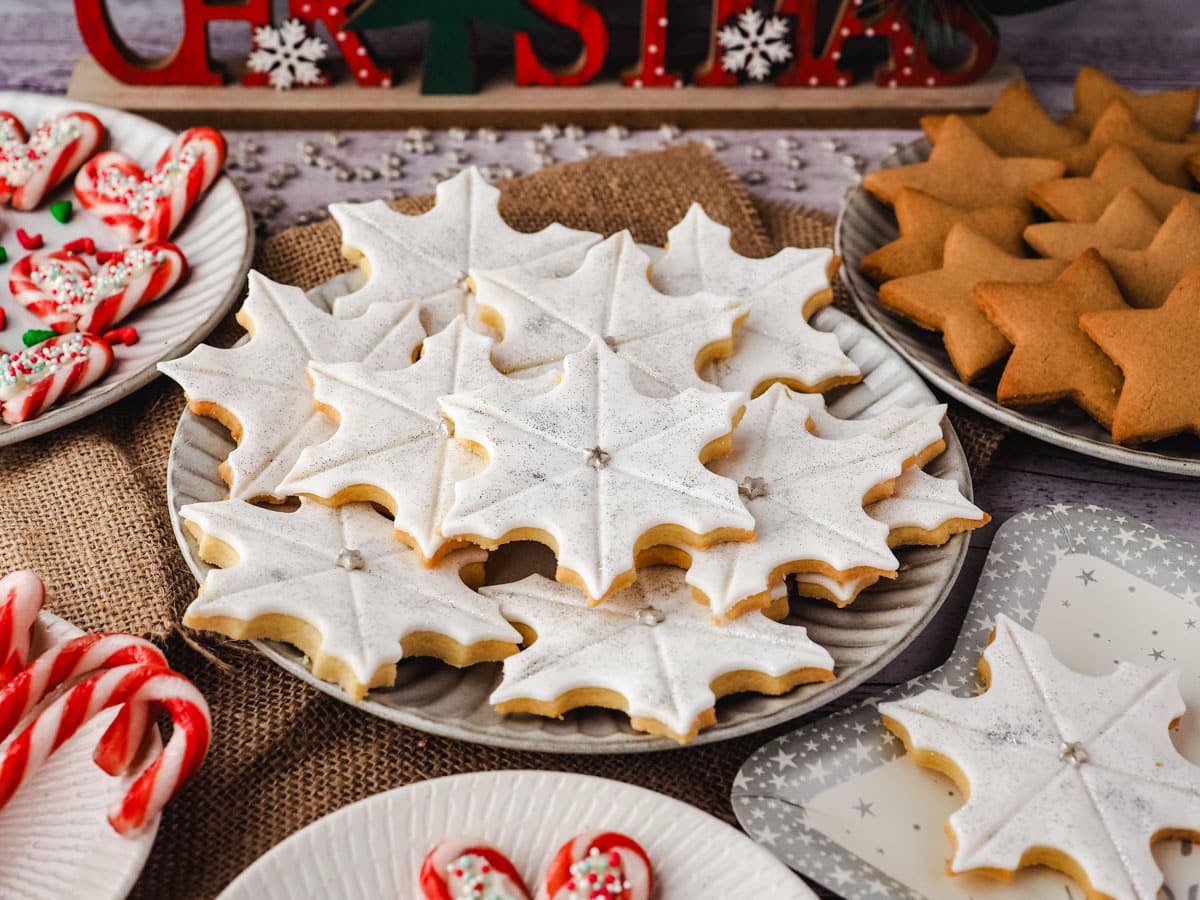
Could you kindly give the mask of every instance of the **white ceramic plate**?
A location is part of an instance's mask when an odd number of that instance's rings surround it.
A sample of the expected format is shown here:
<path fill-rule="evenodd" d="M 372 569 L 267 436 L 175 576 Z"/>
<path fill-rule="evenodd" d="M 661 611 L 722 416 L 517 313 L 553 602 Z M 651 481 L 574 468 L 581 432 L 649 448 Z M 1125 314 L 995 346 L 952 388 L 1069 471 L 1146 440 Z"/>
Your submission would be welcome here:
<path fill-rule="evenodd" d="M 858 265 L 864 256 L 898 236 L 898 227 L 893 213 L 860 185 L 849 192 L 835 228 L 835 250 L 845 261 L 839 273 L 862 316 L 886 342 L 942 391 L 991 419 L 1052 444 L 1092 457 L 1149 470 L 1200 477 L 1200 439 L 1181 437 L 1155 443 L 1148 448 L 1134 449 L 1113 444 L 1110 434 L 1087 415 L 1068 403 L 1018 409 L 1002 406 L 996 399 L 997 373 L 985 376 L 972 385 L 963 385 L 950 362 L 939 335 L 924 330 L 885 309 L 879 302 L 877 288 L 861 272 Z M 881 163 L 884 168 L 924 161 L 929 157 L 930 145 L 924 138 L 898 149 Z"/>
<path fill-rule="evenodd" d="M 816 895 L 778 860 L 733 828 L 692 806 L 645 789 L 594 777 L 558 772 L 519 771 L 474 773 L 429 780 L 379 794 L 338 810 L 288 838 L 254 863 L 220 895 L 220 900 L 301 900 L 305 898 L 419 898 L 418 875 L 423 858 L 432 847 L 447 836 L 468 835 L 490 843 L 507 854 L 535 893 L 539 876 L 562 843 L 584 830 L 616 830 L 630 835 L 644 847 L 654 865 L 657 900 L 712 897 L 728 900 L 816 900 Z"/>
<path fill-rule="evenodd" d="M 105 378 L 71 398 L 52 407 L 33 420 L 12 427 L 0 422 L 0 447 L 49 432 L 113 404 L 153 380 L 158 375 L 156 363 L 185 354 L 213 330 L 241 293 L 253 250 L 253 226 L 247 205 L 229 178 L 221 176 L 170 239 L 182 249 L 191 269 L 186 279 L 173 293 L 119 323 L 137 328 L 141 341 L 129 347 L 114 346 L 115 364 Z M 15 236 L 16 228 L 43 234 L 46 246 L 56 248 L 83 235 L 95 238 L 99 249 L 115 250 L 124 243 L 115 232 L 81 208 L 72 191 L 73 177 L 46 199 L 39 209 L 29 212 L 0 208 L 0 243 L 7 249 L 8 261 L 0 265 L 0 303 L 7 314 L 7 327 L 0 331 L 0 348 L 12 352 L 22 347 L 21 336 L 28 329 L 45 329 L 45 323 L 12 300 L 8 290 L 9 269 L 25 253 Z M 102 148 L 122 151 L 150 169 L 176 134 L 165 128 L 133 114 L 63 98 L 15 92 L 0 92 L 0 108 L 18 115 L 30 130 L 48 116 L 71 110 L 92 111 L 110 132 Z M 72 199 L 75 211 L 70 224 L 60 224 L 50 215 L 49 204 L 60 199 Z"/>
<path fill-rule="evenodd" d="M 126 896 L 140 874 L 154 842 L 159 820 L 132 837 L 121 836 L 112 829 L 106 818 L 107 809 L 124 795 L 141 768 L 128 775 L 109 776 L 93 762 L 92 756 L 98 740 L 117 713 L 115 709 L 99 714 L 61 747 L 17 792 L 0 814 L 0 897 L 52 897 L 79 900 L 117 900 Z M 34 654 L 82 634 L 74 625 L 43 611 L 35 633 Z M 160 746 L 156 741 L 147 751 L 157 753 Z"/>
<path fill-rule="evenodd" d="M 837 678 L 831 682 L 800 687 L 778 698 L 749 694 L 726 697 L 717 703 L 717 725 L 700 732 L 693 745 L 719 741 L 768 728 L 819 708 L 865 681 L 898 655 L 915 638 L 944 602 L 965 555 L 969 539 L 963 534 L 942 547 L 900 550 L 902 573 L 895 581 L 882 581 L 845 610 L 820 602 L 797 603 L 789 622 L 806 625 L 813 639 L 826 647 L 835 658 Z M 674 741 L 633 731 L 624 714 L 602 709 L 575 710 L 559 720 L 526 715 L 500 716 L 486 701 L 499 679 L 500 664 L 484 664 L 461 670 L 430 659 L 402 660 L 394 688 L 373 690 L 357 706 L 365 712 L 432 733 L 508 748 L 569 753 L 619 753 L 675 749 Z M 934 397 L 915 373 L 868 329 L 835 309 L 827 308 L 813 318 L 814 325 L 837 334 L 841 345 L 866 375 L 861 383 L 829 392 L 830 410 L 845 419 L 874 415 L 891 406 L 933 403 Z M 217 469 L 235 447 L 226 428 L 212 420 L 200 418 L 185 410 L 174 438 L 168 467 L 168 498 L 173 527 L 183 554 L 199 582 L 210 568 L 198 556 L 196 543 L 181 527 L 179 508 L 190 503 L 223 500 L 229 495 Z M 547 551 L 534 559 L 529 545 L 515 544 L 494 553 L 489 566 L 489 582 L 516 580 L 550 559 Z M 259 649 L 291 673 L 330 695 L 351 703 L 339 687 L 313 677 L 301 652 L 279 642 L 259 641 Z M 944 427 L 947 449 L 926 471 L 956 479 L 964 493 L 971 495 L 970 475 L 961 447 L 948 422 Z M 320 306 L 344 291 L 345 281 L 316 288 L 309 297 Z"/>

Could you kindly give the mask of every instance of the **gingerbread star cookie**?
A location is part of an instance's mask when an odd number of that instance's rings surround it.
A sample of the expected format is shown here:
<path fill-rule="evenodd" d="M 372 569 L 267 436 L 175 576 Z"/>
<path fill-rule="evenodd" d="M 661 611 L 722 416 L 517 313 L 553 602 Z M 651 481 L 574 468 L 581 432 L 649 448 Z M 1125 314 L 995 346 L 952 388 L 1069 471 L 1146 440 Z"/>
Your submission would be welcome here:
<path fill-rule="evenodd" d="M 1055 178 L 1032 186 L 1029 193 L 1034 203 L 1056 219 L 1072 222 L 1096 222 L 1122 188 L 1133 187 L 1160 218 L 1165 218 L 1179 201 L 1184 199 L 1200 208 L 1200 195 L 1159 180 L 1144 165 L 1133 150 L 1119 144 L 1106 149 L 1088 177 Z"/>
<path fill-rule="evenodd" d="M 841 350 L 835 335 L 812 328 L 806 321 L 809 316 L 832 301 L 830 278 L 837 264 L 829 249 L 785 248 L 769 258 L 757 259 L 742 256 L 732 249 L 730 229 L 711 220 L 699 204 L 693 204 L 684 219 L 668 232 L 667 251 L 651 265 L 651 281 L 659 291 L 677 298 L 703 291 L 733 298 L 750 309 L 747 317 L 733 337 L 733 355 L 716 360 L 711 369 L 713 379 L 725 390 L 742 390 L 754 396 L 776 381 L 800 390 L 819 392 L 861 378 L 859 369 Z"/>
<path fill-rule="evenodd" d="M 1124 87 L 1099 70 L 1085 66 L 1078 71 L 1075 83 L 1075 111 L 1065 119 L 1064 125 L 1089 133 L 1114 100 L 1122 100 L 1143 125 L 1161 141 L 1182 141 L 1191 130 L 1195 120 L 1200 92 L 1195 89 L 1181 89 L 1148 94 L 1139 94 Z"/>
<path fill-rule="evenodd" d="M 293 644 L 310 658 L 314 676 L 340 685 L 353 699 L 360 699 L 369 688 L 393 684 L 399 659 L 414 656 L 432 656 L 459 667 L 503 658 L 515 652 L 521 636 L 500 615 L 497 604 L 475 592 L 463 579 L 480 584 L 486 552 L 473 548 L 450 554 L 435 568 L 425 568 L 419 554 L 395 539 L 391 521 L 364 502 L 332 509 L 303 499 L 294 512 L 277 511 L 234 500 L 185 506 L 180 513 L 189 532 L 199 541 L 201 558 L 221 568 L 211 570 L 183 619 L 188 627 L 220 632 L 236 639 L 266 638 Z"/>
<path fill-rule="evenodd" d="M 639 388 L 663 396 L 691 388 L 712 389 L 697 373 L 709 360 L 731 353 L 733 332 L 749 312 L 735 297 L 704 291 L 666 298 L 649 282 L 649 258 L 625 230 L 589 249 L 580 269 L 565 277 L 544 277 L 522 265 L 489 271 L 471 270 L 480 318 L 503 335 L 492 353 L 496 366 L 505 373 L 524 373 L 559 367 L 565 355 L 583 350 L 593 338 L 599 338 L 636 369 Z"/>
<path fill-rule="evenodd" d="M 1125 380 L 1113 421 L 1113 440 L 1119 443 L 1136 444 L 1156 440 L 1187 431 L 1200 434 L 1200 373 L 1195 362 L 1195 348 L 1200 340 L 1200 266 L 1192 268 L 1178 283 L 1160 308 L 1094 312 L 1085 314 L 1080 321 L 1081 328 L 1122 370 Z"/>
<path fill-rule="evenodd" d="M 1059 151 L 1085 142 L 1085 134 L 1077 129 L 1057 123 L 1039 102 L 1026 82 L 1016 81 L 1009 85 L 987 112 L 983 114 L 961 116 L 962 121 L 967 125 L 993 149 L 1002 156 L 1031 157 L 1048 157 Z M 928 115 L 920 117 L 920 127 L 934 144 L 938 142 L 941 129 L 948 116 L 940 115 Z"/>
<path fill-rule="evenodd" d="M 879 291 L 880 302 L 887 308 L 908 318 L 921 327 L 940 332 L 951 361 L 962 380 L 968 384 L 987 368 L 1005 357 L 1011 348 L 1010 343 L 986 318 L 973 301 L 971 290 L 977 281 L 1003 279 L 1016 282 L 1046 282 L 1056 277 L 1067 265 L 1064 261 L 1017 258 L 961 224 L 950 229 L 944 249 L 944 264 L 940 269 L 886 282 Z"/>
<path fill-rule="evenodd" d="M 526 394 L 501 385 L 442 398 L 441 409 L 453 423 L 456 438 L 485 453 L 489 465 L 479 476 L 456 483 L 454 504 L 442 524 L 443 537 L 469 540 L 490 549 L 509 541 L 530 538 L 556 550 L 559 579 L 581 586 L 594 604 L 633 580 L 636 554 L 645 547 L 673 541 L 699 547 L 720 541 L 753 539 L 754 519 L 739 499 L 737 483 L 706 470 L 701 461 L 728 450 L 730 434 L 747 396 L 692 389 L 666 398 L 650 398 L 634 389 L 632 366 L 594 337 L 583 351 L 565 358 L 562 379 L 551 392 Z"/>
<path fill-rule="evenodd" d="M 678 568 L 654 567 L 640 571 L 636 583 L 620 591 L 599 609 L 589 609 L 586 597 L 570 586 L 534 574 L 516 583 L 482 588 L 483 594 L 499 602 L 502 614 L 534 639 L 519 653 L 505 660 L 502 679 L 489 700 L 501 713 L 531 713 L 554 718 L 581 706 L 599 706 L 628 712 L 633 728 L 687 743 L 703 728 L 716 723 L 715 702 L 725 694 L 748 691 L 772 695 L 784 693 L 800 683 L 832 680 L 834 662 L 829 653 L 812 641 L 803 627 L 777 623 L 756 612 L 724 625 L 715 625 L 703 607 L 694 602 Z"/>
<path fill-rule="evenodd" d="M 995 206 L 1014 206 L 1024 211 L 1029 211 L 1028 191 L 1033 185 L 1060 177 L 1064 170 L 1064 164 L 1056 160 L 1020 157 L 1001 157 L 959 117 L 951 115 L 940 127 L 938 141 L 926 162 L 872 171 L 865 176 L 862 185 L 884 203 L 893 204 L 900 189 L 906 187 L 920 189 L 940 200 L 965 209 L 972 210 Z"/>
<path fill-rule="evenodd" d="M 1200 838 L 1200 770 L 1178 753 L 1170 737 L 1170 726 L 1185 712 L 1177 670 L 1150 670 L 1122 662 L 1104 677 L 1077 673 L 1055 659 L 1045 638 L 1024 629 L 1005 616 L 998 616 L 992 641 L 979 664 L 987 690 L 969 699 L 930 689 L 906 699 L 878 704 L 885 725 L 901 739 L 914 761 L 951 777 L 967 799 L 946 823 L 953 853 L 948 869 L 951 875 L 976 872 L 1007 877 L 1023 866 L 1047 865 L 1080 881 L 1089 896 L 1154 900 L 1164 882 L 1151 850 L 1153 841 L 1170 837 Z"/>
<path fill-rule="evenodd" d="M 233 499 L 284 500 L 288 494 L 278 487 L 305 447 L 324 440 L 334 431 L 332 421 L 313 406 L 311 388 L 304 372 L 310 362 L 361 362 L 373 368 L 401 368 L 410 364 L 425 335 L 415 308 L 396 303 L 375 305 L 359 318 L 341 321 L 318 309 L 298 288 L 278 284 L 255 272 L 250 272 L 248 296 L 237 317 L 252 339 L 230 350 L 201 345 L 183 358 L 159 364 L 160 370 L 182 385 L 193 413 L 217 419 L 230 430 L 239 445 L 219 468 Z"/>
<path fill-rule="evenodd" d="M 1200 147 L 1192 143 L 1161 141 L 1137 120 L 1130 108 L 1122 100 L 1114 100 L 1096 123 L 1086 144 L 1057 151 L 1051 155 L 1066 162 L 1068 174 L 1085 175 L 1091 172 L 1104 151 L 1114 145 L 1122 145 L 1132 150 L 1155 177 L 1161 181 L 1186 189 L 1191 189 L 1192 181 L 1188 164 L 1194 157 L 1200 162 Z"/>
<path fill-rule="evenodd" d="M 973 288 L 976 302 L 991 321 L 1014 346 L 999 383 L 996 396 L 1002 404 L 1017 406 L 1070 399 L 1106 427 L 1111 427 L 1122 383 L 1120 371 L 1080 328 L 1080 317 L 1087 312 L 1129 309 L 1100 254 L 1091 248 L 1074 261 L 1055 281 L 1047 284 L 1014 284 L 1002 282 L 980 282 Z"/>
<path fill-rule="evenodd" d="M 941 268 L 943 263 L 943 247 L 950 229 L 957 224 L 965 225 L 1014 256 L 1023 256 L 1022 229 L 1029 223 L 1029 213 L 1016 207 L 987 207 L 972 211 L 964 210 L 912 188 L 901 188 L 894 198 L 894 210 L 899 227 L 900 237 L 863 257 L 859 268 L 876 283 Z"/>
<path fill-rule="evenodd" d="M 342 229 L 343 254 L 360 266 L 367 279 L 363 288 L 334 300 L 333 313 L 341 318 L 361 315 L 372 303 L 406 301 L 420 304 L 423 325 L 430 334 L 440 331 L 458 315 L 471 313 L 467 274 L 472 270 L 522 264 L 543 275 L 564 275 L 578 268 L 588 247 L 598 242 L 601 236 L 553 224 L 533 235 L 517 231 L 507 224 L 499 212 L 500 191 L 489 184 L 475 167 L 437 185 L 435 207 L 425 214 L 412 216 L 396 212 L 383 202 L 330 204 L 330 213 Z"/>
<path fill-rule="evenodd" d="M 1105 249 L 1102 253 L 1129 304 L 1141 308 L 1153 308 L 1161 305 L 1180 278 L 1192 267 L 1200 263 L 1200 207 L 1181 199 L 1145 249 Z"/>
<path fill-rule="evenodd" d="M 1095 248 L 1104 253 L 1112 249 L 1140 250 L 1148 246 L 1158 231 L 1161 221 L 1154 211 L 1133 187 L 1125 187 L 1120 190 L 1096 222 L 1044 222 L 1031 225 L 1024 230 L 1024 239 L 1041 256 L 1060 259 L 1074 259 L 1089 248 Z"/>

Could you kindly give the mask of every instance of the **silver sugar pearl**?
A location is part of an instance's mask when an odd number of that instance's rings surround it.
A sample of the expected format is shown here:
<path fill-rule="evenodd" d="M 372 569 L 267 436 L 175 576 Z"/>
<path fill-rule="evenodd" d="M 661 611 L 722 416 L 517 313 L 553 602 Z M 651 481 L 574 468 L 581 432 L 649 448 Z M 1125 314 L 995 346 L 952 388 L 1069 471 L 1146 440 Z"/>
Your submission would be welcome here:
<path fill-rule="evenodd" d="M 422 141 L 427 140 L 431 137 L 431 133 L 427 128 L 421 127 L 409 127 L 405 133 L 405 137 L 410 140 L 417 141 Z"/>
<path fill-rule="evenodd" d="M 462 164 L 466 162 L 471 158 L 471 154 L 467 150 L 460 148 L 452 148 L 443 154 L 445 159 L 450 162 L 456 164 Z"/>
<path fill-rule="evenodd" d="M 552 141 L 561 136 L 562 132 L 561 128 L 557 124 L 551 123 L 546 123 L 541 126 L 538 132 L 541 137 L 548 141 Z"/>
<path fill-rule="evenodd" d="M 741 176 L 742 180 L 747 184 L 752 185 L 758 185 L 764 183 L 767 179 L 765 174 L 760 170 L 755 169 L 744 172 Z"/>
<path fill-rule="evenodd" d="M 665 621 L 666 615 L 664 612 L 651 605 L 636 611 L 634 617 L 637 623 L 645 626 L 652 627 Z"/>
<path fill-rule="evenodd" d="M 368 165 L 361 165 L 355 168 L 355 174 L 358 179 L 364 181 L 368 181 L 377 180 L 380 176 L 379 171 L 373 167 Z"/>
<path fill-rule="evenodd" d="M 583 144 L 578 147 L 578 156 L 585 159 L 596 157 L 599 151 L 592 144 Z"/>
<path fill-rule="evenodd" d="M 450 140 L 456 143 L 462 143 L 468 140 L 470 136 L 470 129 L 459 126 L 448 128 L 447 134 Z"/>
<path fill-rule="evenodd" d="M 704 145 L 710 150 L 714 152 L 720 152 L 724 150 L 728 147 L 728 142 L 724 137 L 716 135 L 710 135 L 703 138 Z"/>
<path fill-rule="evenodd" d="M 563 133 L 566 138 L 573 141 L 581 140 L 587 135 L 587 130 L 582 126 L 575 124 L 567 124 L 563 129 Z"/>
<path fill-rule="evenodd" d="M 355 173 L 350 169 L 344 166 L 338 165 L 333 171 L 335 179 L 340 182 L 346 182 L 354 179 Z"/>
<path fill-rule="evenodd" d="M 1089 755 L 1081 744 L 1077 742 L 1061 742 L 1059 750 L 1059 760 L 1067 763 L 1076 768 L 1089 760 Z"/>
<path fill-rule="evenodd" d="M 767 496 L 768 492 L 767 482 L 763 478 L 754 476 L 746 476 L 738 485 L 739 494 L 744 498 L 750 500 L 758 499 Z"/>
<path fill-rule="evenodd" d="M 800 147 L 800 141 L 796 138 L 789 135 L 781 136 L 777 139 L 777 145 L 781 150 L 789 151 L 797 149 Z"/>
<path fill-rule="evenodd" d="M 768 155 L 765 149 L 757 145 L 752 145 L 746 148 L 746 154 L 748 159 L 758 161 L 766 159 Z"/>
<path fill-rule="evenodd" d="M 673 141 L 679 138 L 682 134 L 682 130 L 678 125 L 671 123 L 663 123 L 658 127 L 658 132 L 661 137 L 669 141 Z"/>
<path fill-rule="evenodd" d="M 789 191 L 802 191 L 807 188 L 807 182 L 802 179 L 793 177 L 786 180 L 785 185 Z"/>
<path fill-rule="evenodd" d="M 862 172 L 865 168 L 865 160 L 861 155 L 855 154 L 846 154 L 841 159 L 844 166 L 858 172 Z"/>
<path fill-rule="evenodd" d="M 498 143 L 502 138 L 501 133 L 494 128 L 486 127 L 480 127 L 477 132 L 477 137 L 481 140 L 488 143 Z"/>
<path fill-rule="evenodd" d="M 360 570 L 365 567 L 365 559 L 363 555 L 359 550 L 347 548 L 342 548 L 338 554 L 335 561 L 338 566 L 348 571 Z"/>
<path fill-rule="evenodd" d="M 293 178 L 298 177 L 300 171 L 298 165 L 288 162 L 290 163 L 284 163 L 281 168 L 282 173 L 288 178 Z"/>
<path fill-rule="evenodd" d="M 619 124 L 612 124 L 606 129 L 606 133 L 610 139 L 618 141 L 624 141 L 630 136 L 630 132 L 628 128 Z"/>
<path fill-rule="evenodd" d="M 807 167 L 807 162 L 799 156 L 791 156 L 787 158 L 785 165 L 788 169 L 795 170 L 803 169 Z"/>
<path fill-rule="evenodd" d="M 334 148 L 339 148 L 348 143 L 348 138 L 338 132 L 326 132 L 324 137 L 327 145 Z"/>
<path fill-rule="evenodd" d="M 257 159 L 253 157 L 246 158 L 242 158 L 239 164 L 241 169 L 248 172 L 255 172 L 260 170 L 261 166 Z"/>
<path fill-rule="evenodd" d="M 840 151 L 844 148 L 844 144 L 840 139 L 828 137 L 819 140 L 817 143 L 819 147 L 830 152 L 836 152 Z"/>

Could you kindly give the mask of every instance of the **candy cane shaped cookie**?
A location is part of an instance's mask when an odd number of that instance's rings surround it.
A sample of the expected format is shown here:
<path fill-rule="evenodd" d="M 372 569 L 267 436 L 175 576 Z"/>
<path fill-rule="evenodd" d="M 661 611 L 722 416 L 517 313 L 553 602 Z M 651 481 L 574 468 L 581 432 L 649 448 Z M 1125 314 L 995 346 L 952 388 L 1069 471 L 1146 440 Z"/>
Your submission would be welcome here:
<path fill-rule="evenodd" d="M 27 570 L 17 570 L 0 579 L 0 689 L 8 684 L 25 666 L 29 659 L 33 629 L 44 601 L 44 585 L 36 574 Z"/>
<path fill-rule="evenodd" d="M 426 856 L 420 872 L 420 884 L 425 900 L 531 900 L 531 896 L 515 867 L 505 854 L 485 842 L 469 838 L 452 838 L 440 842 Z"/>
<path fill-rule="evenodd" d="M 641 846 L 629 836 L 614 832 L 579 834 L 561 847 L 548 868 L 537 895 L 537 900 L 649 900 L 653 890 L 653 871 L 649 858 Z"/>
<path fill-rule="evenodd" d="M 97 149 L 105 134 L 105 128 L 95 116 L 84 112 L 68 112 L 50 119 L 38 126 L 27 140 L 25 128 L 16 117 L 6 112 L 0 112 L 0 204 L 7 203 L 20 210 L 31 210 L 37 207 L 48 192 L 70 176 Z"/>
<path fill-rule="evenodd" d="M 109 811 L 108 821 L 119 834 L 134 832 L 150 822 L 200 765 L 207 750 L 212 726 L 206 701 L 192 683 L 179 674 L 156 666 L 134 665 L 106 670 L 77 684 L 44 709 L 9 744 L 0 758 L 0 807 L 4 806 L 31 775 L 84 724 L 103 710 L 127 704 L 167 710 L 174 724 L 171 738 L 155 760 L 137 778 L 118 804 Z M 125 744 L 127 720 L 119 716 L 101 739 L 94 759 L 109 775 L 122 771 L 111 764 L 124 754 L 113 752 L 112 744 Z"/>
<path fill-rule="evenodd" d="M 128 247 L 108 257 L 94 273 L 84 256 L 65 249 L 37 251 L 18 260 L 11 270 L 9 283 L 12 296 L 28 310 L 41 318 L 56 332 L 63 333 L 74 331 L 101 333 L 137 309 L 162 297 L 175 287 L 187 270 L 186 259 L 177 247 L 164 241 Z"/>
<path fill-rule="evenodd" d="M 81 204 L 123 235 L 129 241 L 162 241 L 168 238 L 189 210 L 217 177 L 224 162 L 226 145 L 220 133 L 210 128 L 192 128 L 178 135 L 162 155 L 152 173 L 146 174 L 136 162 L 123 154 L 111 151 L 96 155 L 83 166 L 75 180 L 76 194 Z"/>
<path fill-rule="evenodd" d="M 113 354 L 108 343 L 93 335 L 75 333 L 52 338 L 13 354 L 0 353 L 0 418 L 12 426 L 35 417 L 52 404 L 89 386 L 105 374 L 112 364 Z"/>

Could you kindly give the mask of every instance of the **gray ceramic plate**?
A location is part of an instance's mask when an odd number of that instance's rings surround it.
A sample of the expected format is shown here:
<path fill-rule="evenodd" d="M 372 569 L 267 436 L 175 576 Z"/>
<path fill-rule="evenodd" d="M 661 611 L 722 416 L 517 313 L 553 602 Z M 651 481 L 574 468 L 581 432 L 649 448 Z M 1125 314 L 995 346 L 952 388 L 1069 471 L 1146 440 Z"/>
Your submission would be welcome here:
<path fill-rule="evenodd" d="M 799 604 L 790 621 L 807 626 L 812 638 L 829 649 L 836 662 L 837 679 L 825 684 L 803 686 L 783 696 L 737 695 L 722 699 L 717 706 L 718 724 L 700 733 L 694 744 L 710 743 L 766 729 L 819 708 L 865 681 L 898 655 L 915 638 L 942 605 L 967 553 L 968 537 L 962 534 L 941 548 L 911 548 L 900 552 L 902 572 L 895 581 L 881 582 L 844 610 L 819 602 Z M 577 710 L 558 720 L 523 715 L 501 716 L 486 701 L 499 676 L 499 664 L 488 664 L 460 670 L 427 658 L 401 661 L 395 687 L 371 691 L 358 705 L 363 711 L 429 732 L 506 748 L 569 753 L 623 753 L 676 748 L 675 742 L 632 731 L 624 714 L 598 709 Z M 829 393 L 830 410 L 845 419 L 874 415 L 891 406 L 933 403 L 935 398 L 912 369 L 863 325 L 830 307 L 814 316 L 814 325 L 837 334 L 842 347 L 864 372 L 863 382 Z M 169 507 L 175 534 L 192 572 L 202 582 L 209 567 L 199 559 L 195 541 L 182 530 L 178 513 L 184 504 L 225 499 L 228 492 L 217 467 L 235 447 L 225 427 L 185 411 L 174 437 L 168 471 Z M 259 649 L 290 672 L 328 694 L 350 702 L 337 686 L 313 678 L 298 650 L 276 642 L 259 641 Z M 965 455 L 948 422 L 944 426 L 947 450 L 926 468 L 930 473 L 955 479 L 968 497 L 972 491 Z M 536 563 L 512 556 L 504 558 L 505 581 L 521 577 Z M 346 289 L 345 281 L 318 288 L 309 295 L 319 306 Z"/>
<path fill-rule="evenodd" d="M 183 355 L 202 340 L 217 326 L 242 291 L 253 250 L 254 236 L 250 213 L 239 191 L 227 177 L 219 177 L 171 239 L 186 255 L 190 269 L 188 276 L 168 297 L 133 314 L 120 324 L 136 327 L 141 340 L 130 347 L 116 346 L 114 366 L 102 380 L 36 418 L 16 426 L 0 423 L 0 447 L 58 429 L 119 401 L 158 377 L 157 362 Z M 30 130 L 48 116 L 71 110 L 86 110 L 97 116 L 109 130 L 103 148 L 124 152 L 145 167 L 152 167 L 176 133 L 138 116 L 65 98 L 14 92 L 0 92 L 0 108 L 18 115 Z M 9 268 L 25 254 L 10 236 L 18 228 L 43 235 L 47 245 L 56 248 L 83 235 L 95 238 L 100 249 L 114 249 L 126 242 L 75 202 L 75 214 L 67 225 L 54 220 L 47 207 L 58 199 L 75 199 L 70 178 L 35 210 L 27 213 L 4 208 L 3 217 L 8 260 L 0 266 L 0 283 L 7 289 Z M 4 304 L 8 325 L 0 331 L 0 347 L 10 351 L 20 348 L 22 332 L 46 327 L 42 321 L 11 300 Z"/>
<path fill-rule="evenodd" d="M 986 376 L 971 386 L 961 383 L 945 352 L 939 335 L 924 330 L 889 312 L 879 304 L 877 288 L 858 269 L 862 257 L 899 236 L 894 214 L 860 185 L 849 192 L 836 226 L 834 250 L 844 258 L 840 275 L 862 316 L 881 337 L 939 389 L 982 414 L 1013 429 L 1076 452 L 1105 460 L 1154 471 L 1200 477 L 1200 441 L 1186 436 L 1156 443 L 1148 449 L 1133 449 L 1114 444 L 1109 433 L 1089 417 L 1068 403 L 1018 409 L 1001 406 L 995 398 L 996 375 Z M 898 149 L 881 163 L 885 168 L 925 161 L 931 147 L 925 138 Z"/>

